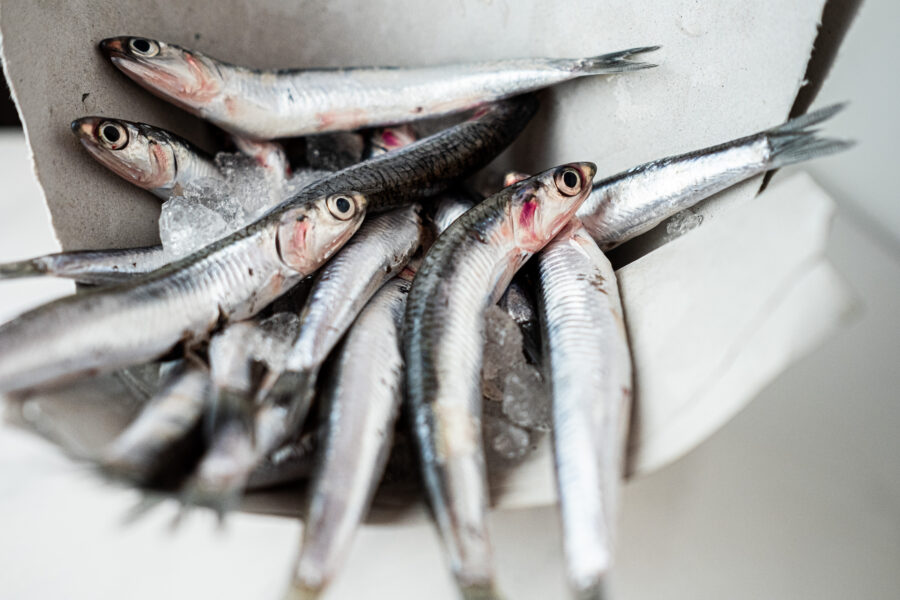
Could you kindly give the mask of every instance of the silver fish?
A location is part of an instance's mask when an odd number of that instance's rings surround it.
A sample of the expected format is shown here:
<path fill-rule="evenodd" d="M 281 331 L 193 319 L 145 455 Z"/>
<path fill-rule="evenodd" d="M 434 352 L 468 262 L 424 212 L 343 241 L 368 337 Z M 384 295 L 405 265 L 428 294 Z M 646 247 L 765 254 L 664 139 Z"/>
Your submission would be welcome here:
<path fill-rule="evenodd" d="M 415 265 L 409 264 L 398 276 L 383 285 L 359 315 L 338 350 L 339 358 L 326 397 L 328 420 L 320 443 L 322 456 L 312 484 L 310 508 L 300 554 L 295 565 L 293 587 L 311 594 L 322 589 L 333 576 L 350 547 L 353 535 L 368 510 L 373 495 L 384 471 L 392 443 L 395 423 L 401 402 L 404 373 L 400 345 L 400 336 L 407 295 L 415 274 Z M 436 235 L 473 205 L 454 193 L 445 193 L 436 200 Z"/>
<path fill-rule="evenodd" d="M 826 120 L 842 109 L 844 105 L 834 105 L 791 120 L 777 127 L 720 145 L 647 163 L 597 182 L 589 198 L 576 214 L 602 250 L 608 250 L 651 229 L 664 220 L 710 196 L 753 176 L 767 171 L 840 151 L 852 146 L 852 142 L 817 137 L 817 130 L 809 128 Z"/>
<path fill-rule="evenodd" d="M 537 109 L 536 99 L 526 96 L 500 102 L 480 111 L 474 118 L 401 149 L 353 166 L 319 180 L 250 225 L 166 267 L 120 285 L 58 300 L 33 310 L 0 327 L 0 391 L 23 389 L 94 371 L 105 371 L 152 360 L 179 344 L 203 338 L 223 320 L 242 320 L 250 317 L 317 268 L 357 230 L 367 209 L 383 210 L 432 194 L 487 163 L 513 140 Z"/>
<path fill-rule="evenodd" d="M 566 223 L 588 195 L 596 168 L 592 163 L 578 163 L 555 168 L 504 189 L 467 212 L 440 235 L 423 260 L 410 291 L 404 326 L 404 355 L 407 366 L 407 386 L 415 433 L 419 441 L 426 487 L 459 584 L 468 596 L 493 594 L 493 568 L 486 524 L 487 488 L 481 437 L 481 363 L 484 344 L 483 329 L 485 308 L 498 300 L 516 271 L 535 252 L 541 249 Z"/>
<path fill-rule="evenodd" d="M 125 36 L 101 40 L 100 48 L 118 69 L 152 93 L 235 134 L 258 139 L 271 139 L 394 124 L 466 110 L 478 105 L 535 90 L 580 77 L 626 72 L 647 68 L 654 65 L 633 60 L 633 56 L 652 51 L 657 47 L 636 48 L 595 57 L 572 59 L 526 58 L 428 67 L 390 68 L 385 67 L 260 71 L 228 64 L 200 53 L 152 39 Z"/>
<path fill-rule="evenodd" d="M 190 361 L 181 361 L 168 374 L 161 389 L 142 409 L 138 416 L 105 450 L 98 461 L 104 470 L 117 476 L 142 483 L 150 483 L 177 453 L 177 446 L 199 425 L 209 389 L 209 374 L 205 369 Z"/>
<path fill-rule="evenodd" d="M 459 190 L 450 190 L 440 195 L 433 204 L 434 208 L 431 218 L 432 225 L 435 231 L 438 235 L 449 227 L 454 222 L 466 212 L 475 205 L 476 201 L 480 201 L 469 194 Z"/>
<path fill-rule="evenodd" d="M 281 311 L 264 320 L 254 320 L 232 323 L 211 338 L 208 351 L 211 375 L 211 399 L 207 430 L 209 448 L 200 462 L 184 493 L 186 502 L 210 505 L 223 514 L 236 503 L 254 470 L 264 457 L 254 440 L 253 395 L 259 382 L 259 372 L 264 369 L 283 369 L 283 359 L 299 331 L 300 321 L 296 314 Z"/>
<path fill-rule="evenodd" d="M 186 140 L 172 133 L 147 124 L 102 117 L 84 117 L 71 122 L 71 129 L 91 155 L 99 162 L 127 181 L 149 191 L 164 201 L 179 194 L 187 184 L 202 179 L 222 181 L 223 176 L 210 157 Z"/>
<path fill-rule="evenodd" d="M 400 350 L 400 331 L 410 281 L 397 276 L 381 288 L 360 314 L 339 350 L 339 360 L 325 399 L 329 421 L 319 450 L 321 458 L 312 483 L 310 506 L 301 550 L 295 566 L 293 587 L 309 591 L 319 591 L 330 580 L 349 550 L 355 531 L 367 512 L 390 453 L 394 425 L 402 398 L 403 362 Z"/>
<path fill-rule="evenodd" d="M 5 279 L 38 276 L 51 276 L 71 279 L 83 284 L 104 285 L 122 282 L 136 275 L 147 273 L 168 264 L 170 259 L 161 246 L 146 247 L 123 249 L 74 251 L 51 254 L 12 263 L 0 264 L 0 280 Z"/>
<path fill-rule="evenodd" d="M 256 439 L 266 453 L 276 448 L 305 417 L 320 367 L 365 305 L 384 283 L 402 270 L 420 245 L 422 232 L 417 206 L 413 205 L 374 217 L 366 221 L 359 231 L 319 273 L 300 316 L 300 333 L 287 356 L 283 372 L 270 372 L 261 388 L 267 396 L 259 412 L 258 422 L 266 427 L 266 432 L 260 431 Z M 291 417 L 284 421 L 285 431 L 277 437 L 268 437 L 274 430 L 273 425 L 285 412 L 285 402 L 292 406 Z"/>
<path fill-rule="evenodd" d="M 89 372 L 106 371 L 148 361 L 165 354 L 182 341 L 189 344 L 203 339 L 223 320 L 248 319 L 327 260 L 356 231 L 366 211 L 366 198 L 358 193 L 328 195 L 278 212 L 176 263 L 121 284 L 66 297 L 37 308 L 0 327 L 0 390 L 7 391 L 27 388 Z"/>
<path fill-rule="evenodd" d="M 579 598 L 601 598 L 604 579 L 612 564 L 619 492 L 623 470 L 627 431 L 632 395 L 632 367 L 622 307 L 615 276 L 611 264 L 578 221 L 574 220 L 536 256 L 540 293 L 539 308 L 545 336 L 552 393 L 553 439 L 565 555 L 570 580 Z"/>

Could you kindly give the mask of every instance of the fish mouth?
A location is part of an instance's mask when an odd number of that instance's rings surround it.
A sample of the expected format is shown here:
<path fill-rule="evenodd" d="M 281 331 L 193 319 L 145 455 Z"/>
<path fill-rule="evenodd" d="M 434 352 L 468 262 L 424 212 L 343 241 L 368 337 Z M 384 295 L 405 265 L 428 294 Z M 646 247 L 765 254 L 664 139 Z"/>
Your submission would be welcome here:
<path fill-rule="evenodd" d="M 582 174 L 582 180 L 590 185 L 597 171 L 597 165 L 592 162 L 582 162 L 578 163 L 575 163 L 570 166 L 577 169 Z"/>
<path fill-rule="evenodd" d="M 112 38 L 106 38 L 99 42 L 99 47 L 102 53 L 111 59 L 115 57 L 127 57 L 127 52 L 125 51 L 126 43 L 129 38 L 127 37 L 114 37 Z"/>
<path fill-rule="evenodd" d="M 74 135 L 83 142 L 95 143 L 95 134 L 96 128 L 101 120 L 99 117 L 84 117 L 72 121 L 70 127 Z"/>
<path fill-rule="evenodd" d="M 198 113 L 218 98 L 222 87 L 221 77 L 211 60 L 200 54 L 172 45 L 141 37 L 123 36 L 101 40 L 99 47 L 113 65 L 134 81 L 151 92 L 186 110 Z M 154 51 L 150 54 L 143 54 L 133 46 L 141 41 Z"/>

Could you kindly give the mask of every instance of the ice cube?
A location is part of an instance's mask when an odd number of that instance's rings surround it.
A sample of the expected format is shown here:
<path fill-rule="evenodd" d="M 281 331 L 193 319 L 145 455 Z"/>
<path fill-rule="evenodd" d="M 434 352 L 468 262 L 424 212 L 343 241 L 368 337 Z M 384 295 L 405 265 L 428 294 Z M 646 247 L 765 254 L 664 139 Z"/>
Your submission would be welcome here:
<path fill-rule="evenodd" d="M 666 222 L 666 231 L 669 241 L 677 238 L 700 225 L 703 220 L 703 216 L 689 209 L 685 209 L 672 217 Z"/>
<path fill-rule="evenodd" d="M 163 247 L 173 260 L 185 256 L 198 249 L 203 247 L 225 235 L 228 230 L 227 222 L 219 213 L 190 198 L 177 196 L 170 199 L 163 204 L 159 222 L 160 236 Z"/>
<path fill-rule="evenodd" d="M 504 378 L 503 387 L 502 410 L 512 423 L 530 430 L 546 432 L 550 430 L 551 418 L 551 404 L 549 394 L 536 368 L 523 361 L 507 372 Z"/>

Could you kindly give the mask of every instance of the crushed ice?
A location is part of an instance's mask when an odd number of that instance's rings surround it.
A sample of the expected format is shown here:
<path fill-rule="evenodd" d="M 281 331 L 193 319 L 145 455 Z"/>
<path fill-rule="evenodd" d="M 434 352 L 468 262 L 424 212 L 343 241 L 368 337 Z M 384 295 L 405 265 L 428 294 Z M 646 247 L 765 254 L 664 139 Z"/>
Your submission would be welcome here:
<path fill-rule="evenodd" d="M 515 319 L 505 310 L 497 306 L 490 306 L 485 315 L 485 343 L 482 374 L 482 388 L 484 399 L 483 436 L 487 465 L 505 463 L 522 459 L 528 454 L 538 436 L 550 429 L 550 397 L 538 368 L 526 359 L 523 334 Z"/>
<path fill-rule="evenodd" d="M 215 162 L 224 179 L 203 178 L 186 186 L 180 195 L 174 196 L 163 204 L 159 222 L 160 238 L 165 249 L 173 259 L 185 256 L 251 223 L 267 211 L 327 173 L 320 171 L 299 169 L 289 177 L 282 169 L 265 167 L 252 157 L 233 153 L 218 153 Z"/>
<path fill-rule="evenodd" d="M 666 223 L 666 230 L 668 241 L 675 239 L 694 229 L 700 225 L 703 220 L 703 216 L 690 209 L 686 209 L 671 217 Z"/>

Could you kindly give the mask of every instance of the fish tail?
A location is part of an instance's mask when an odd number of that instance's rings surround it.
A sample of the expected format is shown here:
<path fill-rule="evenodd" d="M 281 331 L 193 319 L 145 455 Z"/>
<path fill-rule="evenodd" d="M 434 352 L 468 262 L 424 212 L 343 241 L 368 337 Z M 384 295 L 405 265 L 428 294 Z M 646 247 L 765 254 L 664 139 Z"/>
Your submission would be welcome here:
<path fill-rule="evenodd" d="M 842 103 L 832 105 L 792 119 L 777 127 L 763 132 L 770 145 L 770 154 L 767 167 L 773 169 L 846 150 L 854 145 L 853 141 L 819 137 L 818 130 L 811 127 L 825 121 L 843 109 L 847 105 Z"/>
<path fill-rule="evenodd" d="M 611 53 L 593 57 L 576 60 L 572 67 L 572 71 L 588 75 L 610 74 L 633 71 L 656 67 L 656 64 L 631 59 L 634 56 L 658 50 L 661 46 L 645 46 Z"/>
<path fill-rule="evenodd" d="M 0 279 L 9 279 L 29 277 L 40 276 L 48 274 L 47 267 L 36 259 L 28 259 L 22 261 L 0 264 Z"/>

